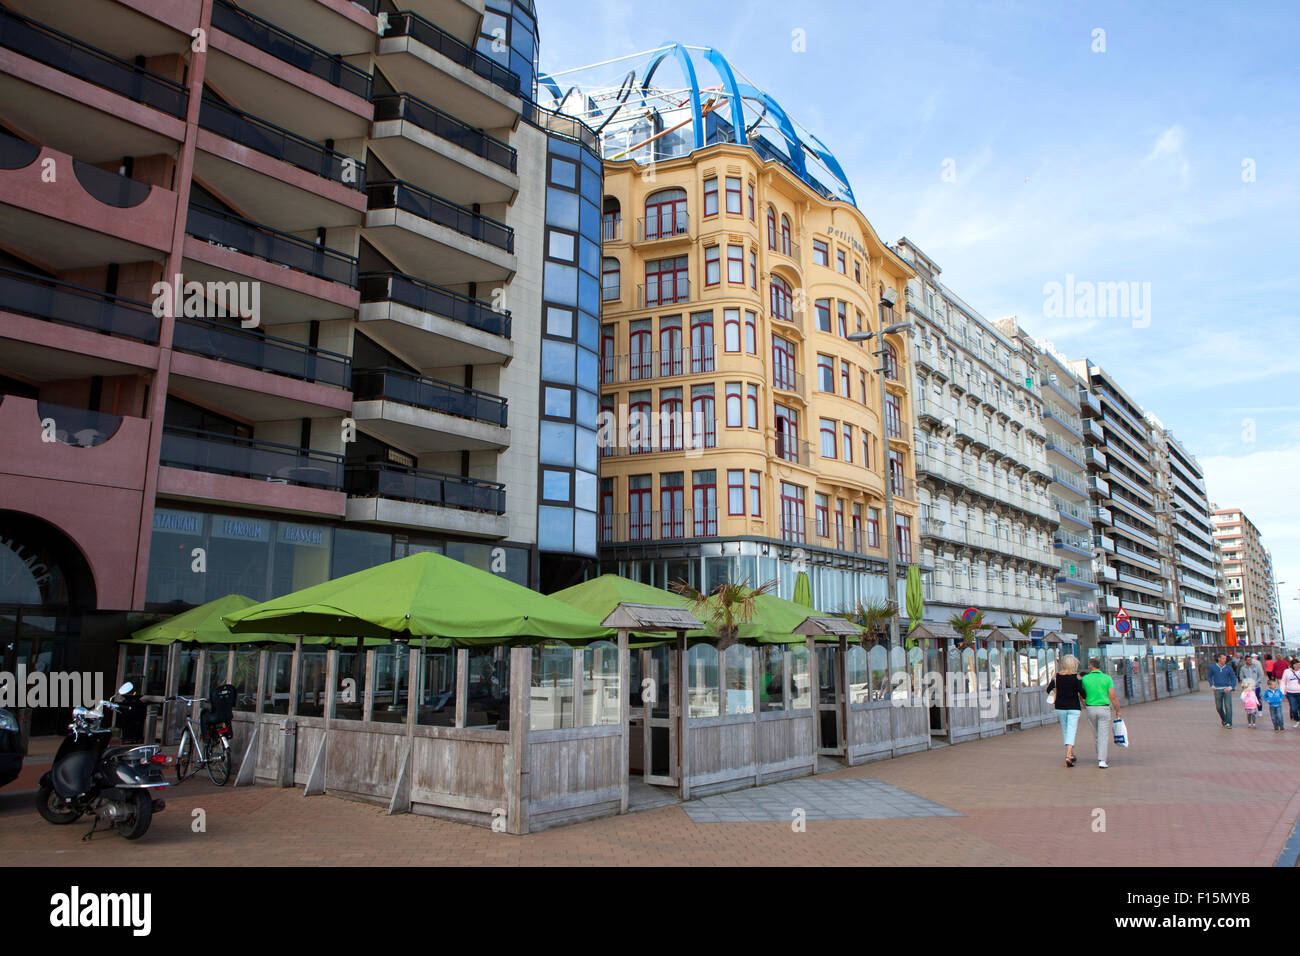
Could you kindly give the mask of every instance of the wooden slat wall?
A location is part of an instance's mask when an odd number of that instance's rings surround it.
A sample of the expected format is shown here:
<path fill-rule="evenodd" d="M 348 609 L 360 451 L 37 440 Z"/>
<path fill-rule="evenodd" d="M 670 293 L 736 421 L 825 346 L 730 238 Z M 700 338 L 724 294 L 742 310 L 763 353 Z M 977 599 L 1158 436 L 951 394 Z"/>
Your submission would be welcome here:
<path fill-rule="evenodd" d="M 850 727 L 847 737 L 850 747 L 850 762 L 857 762 L 868 759 L 877 759 L 891 755 L 893 751 L 892 721 L 890 713 L 892 705 L 860 704 L 851 706 L 848 714 Z"/>

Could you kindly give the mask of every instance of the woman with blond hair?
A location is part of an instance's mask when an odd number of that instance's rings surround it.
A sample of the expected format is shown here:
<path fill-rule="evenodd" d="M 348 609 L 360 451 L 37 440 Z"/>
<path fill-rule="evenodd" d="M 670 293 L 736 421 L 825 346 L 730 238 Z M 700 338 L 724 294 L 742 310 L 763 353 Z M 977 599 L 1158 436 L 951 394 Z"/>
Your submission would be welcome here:
<path fill-rule="evenodd" d="M 1081 679 L 1078 675 L 1079 667 L 1079 659 L 1072 655 L 1066 655 L 1061 659 L 1056 675 L 1047 687 L 1047 693 L 1054 696 L 1053 701 L 1061 728 L 1066 754 L 1065 761 L 1067 768 L 1075 765 L 1074 743 L 1081 713 L 1083 690 Z"/>

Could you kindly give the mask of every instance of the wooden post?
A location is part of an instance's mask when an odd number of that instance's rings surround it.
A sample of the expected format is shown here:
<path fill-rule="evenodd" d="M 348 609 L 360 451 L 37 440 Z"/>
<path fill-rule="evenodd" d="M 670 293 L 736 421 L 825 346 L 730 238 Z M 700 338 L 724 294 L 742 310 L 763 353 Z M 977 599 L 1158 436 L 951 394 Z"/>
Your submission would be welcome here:
<path fill-rule="evenodd" d="M 839 641 L 839 651 L 837 663 L 838 679 L 835 694 L 837 713 L 837 721 L 841 726 L 841 744 L 844 751 L 845 765 L 850 767 L 854 765 L 852 751 L 852 735 L 851 730 L 853 726 L 848 664 L 848 639 L 842 636 Z M 870 667 L 868 662 L 868 679 L 870 682 Z"/>
<path fill-rule="evenodd" d="M 619 721 L 621 729 L 620 744 L 620 813 L 627 813 L 629 804 L 629 795 L 630 697 L 629 676 L 630 669 L 629 652 L 629 632 L 627 628 L 619 628 L 617 638 L 619 669 Z"/>
<path fill-rule="evenodd" d="M 456 650 L 455 707 L 455 727 L 460 728 L 465 727 L 467 716 L 468 676 L 468 649 L 462 648 Z"/>
<path fill-rule="evenodd" d="M 572 652 L 573 686 L 573 714 L 572 727 L 577 728 L 583 726 L 584 682 L 585 655 L 586 651 L 584 647 L 573 647 Z M 562 704 L 561 704 L 559 717 L 560 726 L 563 726 Z"/>
<path fill-rule="evenodd" d="M 690 767 L 689 712 L 689 671 L 685 631 L 679 631 L 678 643 L 671 657 L 676 659 L 677 669 L 676 676 L 678 699 L 680 772 L 681 777 L 680 795 L 683 800 L 689 799 L 690 787 L 689 781 Z M 720 684 L 723 677 L 720 672 Z"/>
<path fill-rule="evenodd" d="M 528 770 L 529 752 L 531 667 L 533 648 L 525 647 L 510 647 L 510 737 L 506 757 L 506 785 L 507 799 L 506 816 L 507 832 L 523 835 L 529 832 L 528 810 L 530 801 L 530 792 Z"/>
<path fill-rule="evenodd" d="M 759 691 L 766 648 L 756 646 L 750 648 L 751 678 L 751 717 L 755 763 L 755 786 L 761 785 L 762 767 L 761 736 L 760 717 L 761 695 Z"/>
<path fill-rule="evenodd" d="M 363 695 L 361 715 L 362 722 L 372 720 L 376 666 L 376 651 L 373 647 L 364 651 L 365 687 Z M 357 642 L 362 643 L 360 637 Z"/>
<path fill-rule="evenodd" d="M 303 639 L 300 635 L 296 637 L 291 665 L 291 678 L 289 692 L 289 701 L 287 711 L 287 716 L 296 717 L 298 713 L 298 708 L 301 691 L 300 684 L 302 677 L 302 665 Z"/>

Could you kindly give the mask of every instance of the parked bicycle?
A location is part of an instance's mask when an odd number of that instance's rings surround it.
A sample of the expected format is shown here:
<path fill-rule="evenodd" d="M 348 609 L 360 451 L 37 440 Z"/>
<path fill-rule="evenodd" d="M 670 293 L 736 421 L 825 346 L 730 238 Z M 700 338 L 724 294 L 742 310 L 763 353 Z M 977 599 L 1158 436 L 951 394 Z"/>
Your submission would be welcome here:
<path fill-rule="evenodd" d="M 178 695 L 164 698 L 168 701 L 183 701 L 187 706 L 186 720 L 175 762 L 178 783 L 187 779 L 206 767 L 209 778 L 216 786 L 222 786 L 229 780 L 232 764 L 231 747 L 233 710 L 236 688 L 226 683 L 216 690 L 212 708 L 204 707 L 200 710 L 199 726 L 196 730 L 193 718 L 194 706 L 207 702 L 207 698 Z"/>

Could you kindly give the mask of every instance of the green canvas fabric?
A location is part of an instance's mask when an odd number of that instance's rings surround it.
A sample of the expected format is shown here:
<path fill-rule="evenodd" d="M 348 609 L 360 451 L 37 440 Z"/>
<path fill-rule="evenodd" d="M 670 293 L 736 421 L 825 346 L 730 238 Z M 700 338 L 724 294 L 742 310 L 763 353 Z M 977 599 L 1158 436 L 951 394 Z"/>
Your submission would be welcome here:
<path fill-rule="evenodd" d="M 445 639 L 459 645 L 482 644 L 522 638 L 579 641 L 606 639 L 616 632 L 601 626 L 598 619 L 578 608 L 440 554 L 424 552 L 338 578 L 223 616 L 232 633 L 267 631 L 278 633 L 383 638 L 396 635 Z"/>
<path fill-rule="evenodd" d="M 232 593 L 191 609 L 171 618 L 138 630 L 121 643 L 167 645 L 178 641 L 193 643 L 258 643 L 264 641 L 280 642 L 285 638 L 280 635 L 252 632 L 241 635 L 233 635 L 222 621 L 222 616 L 242 610 L 256 604 L 250 597 Z"/>
<path fill-rule="evenodd" d="M 797 574 L 792 597 L 792 602 L 812 610 L 813 604 L 810 581 L 807 573 L 802 571 Z"/>

